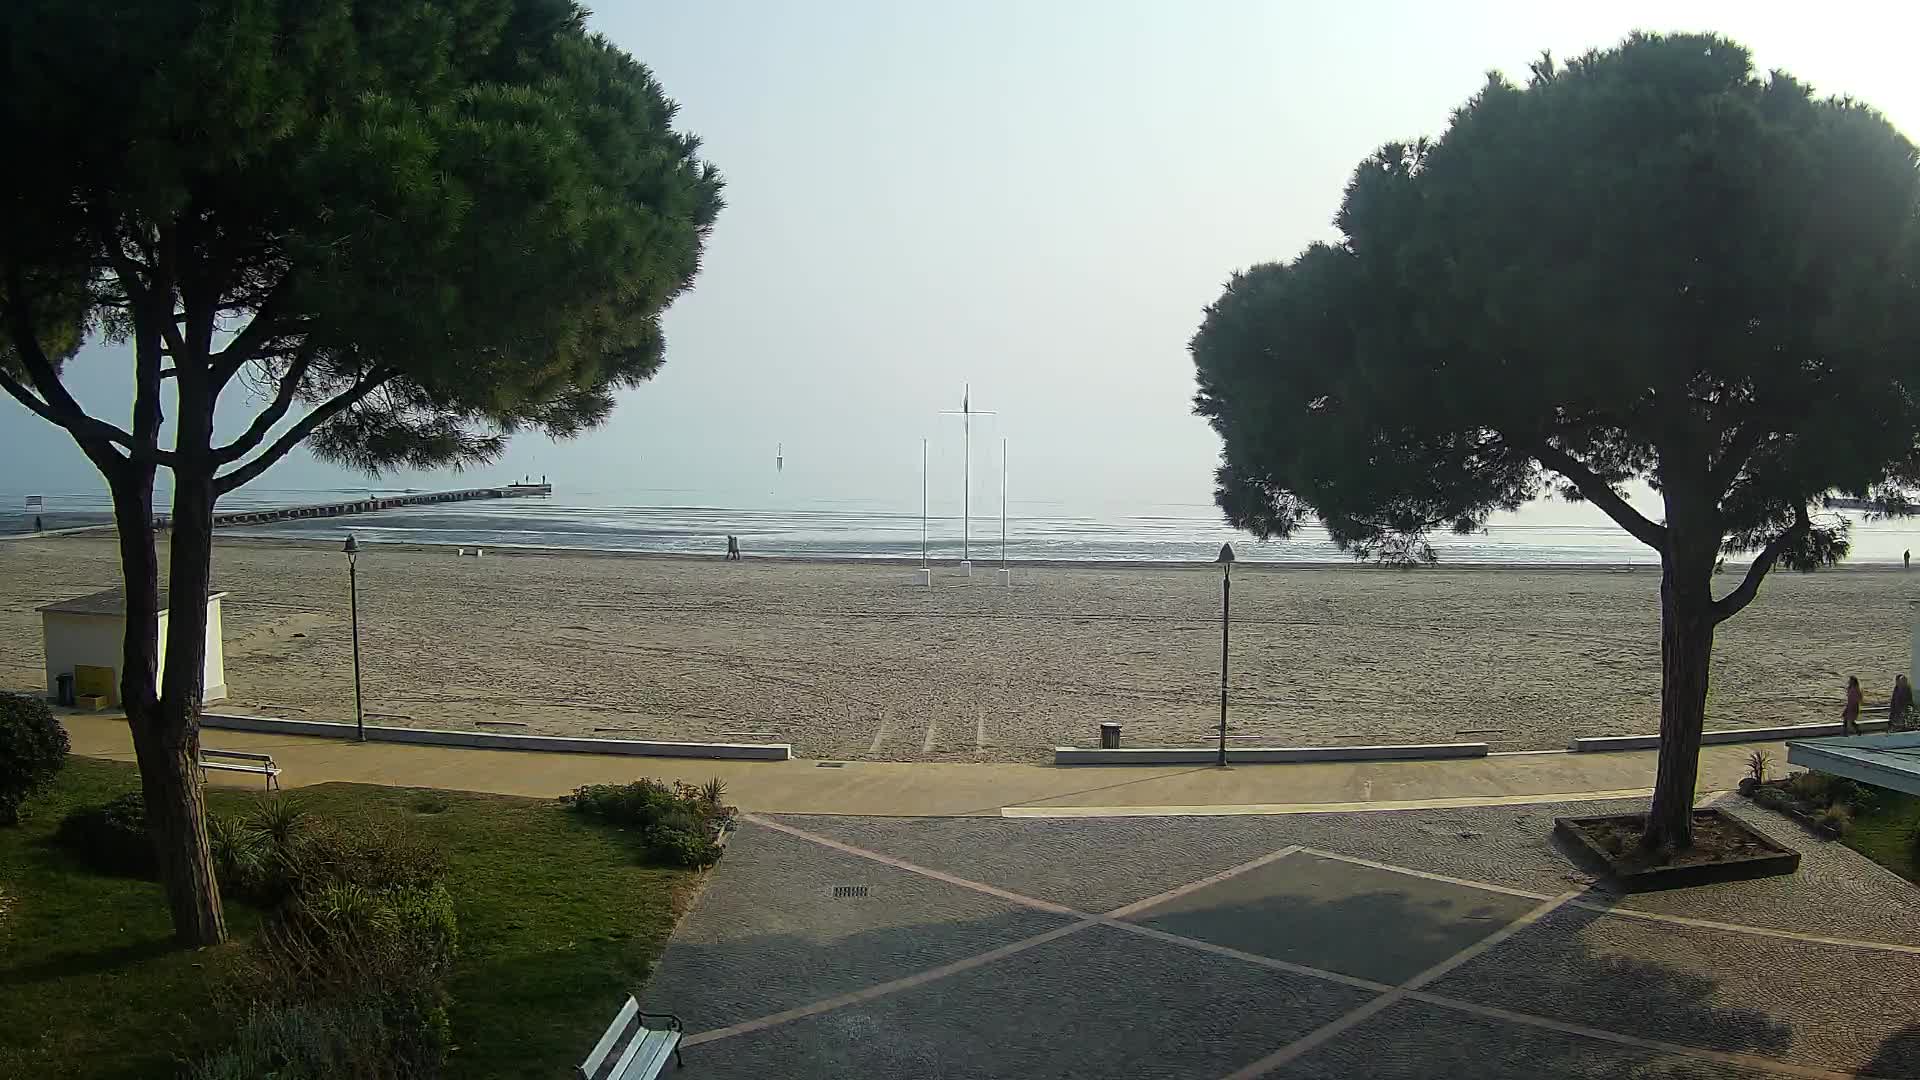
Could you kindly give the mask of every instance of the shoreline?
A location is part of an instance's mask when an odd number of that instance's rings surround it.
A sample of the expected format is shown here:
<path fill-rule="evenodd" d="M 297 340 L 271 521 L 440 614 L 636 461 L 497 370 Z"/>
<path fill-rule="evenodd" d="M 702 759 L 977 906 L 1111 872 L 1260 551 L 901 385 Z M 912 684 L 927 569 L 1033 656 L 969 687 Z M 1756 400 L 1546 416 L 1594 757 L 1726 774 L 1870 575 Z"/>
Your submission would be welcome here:
<path fill-rule="evenodd" d="M 1381 565 L 1356 559 L 1266 559 L 1242 556 L 1234 564 L 1236 571 L 1249 572 L 1348 570 L 1413 574 L 1480 572 L 1635 574 L 1658 575 L 1658 562 L 1650 549 L 1641 561 L 1449 561 L 1443 558 L 1435 564 L 1408 566 Z M 519 544 L 392 542 L 362 540 L 362 553 L 385 551 L 412 554 L 440 554 L 476 546 L 497 557 L 583 558 L 724 563 L 722 554 Z M 922 566 L 958 571 L 958 559 L 936 558 L 924 563 L 918 556 L 876 555 L 759 555 L 744 552 L 743 563 L 783 567 L 814 565 L 832 567 L 885 566 L 916 569 Z M 1214 560 L 1064 559 L 1008 558 L 1008 569 L 1181 570 L 1219 566 Z M 214 545 L 337 551 L 341 541 L 279 536 L 238 535 L 234 530 L 215 531 Z M 35 533 L 0 534 L 0 542 L 109 538 L 118 535 L 110 523 Z M 1814 576 L 1839 572 L 1884 572 L 1902 567 L 1898 561 L 1849 560 L 1816 572 Z M 1001 565 L 998 559 L 975 559 L 974 571 L 983 576 Z M 1727 562 L 1723 576 L 1746 571 L 1751 561 Z M 164 542 L 170 531 L 162 527 L 155 534 Z M 1778 567 L 1769 577 L 1793 572 Z M 1248 547 L 1260 543 L 1248 538 Z"/>

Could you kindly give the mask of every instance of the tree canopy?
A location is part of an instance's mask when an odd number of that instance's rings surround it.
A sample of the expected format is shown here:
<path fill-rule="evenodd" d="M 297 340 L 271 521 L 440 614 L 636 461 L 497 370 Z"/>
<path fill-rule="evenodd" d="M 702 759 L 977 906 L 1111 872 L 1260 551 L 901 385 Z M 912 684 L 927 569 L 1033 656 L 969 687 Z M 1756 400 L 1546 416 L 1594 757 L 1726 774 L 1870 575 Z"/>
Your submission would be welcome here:
<path fill-rule="evenodd" d="M 1310 513 L 1355 555 L 1393 562 L 1432 561 L 1435 530 L 1476 531 L 1494 514 L 1548 493 L 1591 501 L 1662 560 L 1662 765 L 1647 841 L 1686 846 L 1714 627 L 1746 606 L 1776 563 L 1811 570 L 1846 554 L 1846 523 L 1820 510 L 1832 492 L 1903 502 L 1920 476 L 1920 183 L 1914 146 L 1867 105 L 1821 97 L 1783 72 L 1756 75 L 1745 49 L 1714 35 L 1639 35 L 1561 65 L 1543 56 L 1523 87 L 1493 74 L 1437 139 L 1388 144 L 1356 169 L 1336 219 L 1341 239 L 1235 275 L 1191 342 L 1199 387 L 1195 407 L 1224 438 L 1216 499 L 1232 523 L 1263 537 L 1288 537 Z M 1716 598 L 1711 579 L 1718 558 L 1753 553 L 1740 583 Z M 1622 491 L 1637 480 L 1658 493 L 1664 513 L 1644 516 Z"/>
<path fill-rule="evenodd" d="M 1235 275 L 1191 343 L 1200 381 L 1197 406 L 1226 440 L 1217 498 L 1233 523 L 1263 536 L 1287 536 L 1310 508 L 1340 544 L 1366 556 L 1431 558 L 1423 538 L 1438 529 L 1468 530 L 1547 491 L 1592 501 L 1656 551 L 1675 538 L 1618 497 L 1629 479 L 1680 495 L 1701 520 L 1668 523 L 1714 548 L 1756 552 L 1787 536 L 1779 551 L 1806 566 L 1840 554 L 1839 537 L 1800 522 L 1826 492 L 1884 495 L 1920 476 L 1920 341 L 1913 316 L 1920 280 L 1914 148 L 1877 113 L 1850 99 L 1821 100 L 1785 73 L 1755 77 L 1745 50 L 1718 37 L 1636 35 L 1620 47 L 1560 64 L 1543 58 L 1523 88 L 1494 75 L 1437 140 L 1390 144 L 1357 168 L 1336 221 L 1343 240 Z"/>
<path fill-rule="evenodd" d="M 363 468 L 486 460 L 521 426 L 567 436 L 606 417 L 613 389 L 649 378 L 664 357 L 658 315 L 691 282 L 720 203 L 717 172 L 698 158 L 698 140 L 672 129 L 675 107 L 643 66 L 584 27 L 584 11 L 568 0 L 301 0 L 126 4 L 97 0 L 19 0 L 0 15 L 2 111 L 17 163 L 0 182 L 9 209 L 0 228 L 0 294 L 8 317 L 0 385 L 33 411 L 74 432 L 98 462 L 124 456 L 172 466 L 174 455 L 137 431 L 168 377 L 199 386 L 208 403 L 235 382 L 263 402 L 251 430 L 212 451 L 222 492 L 246 482 L 304 437 L 324 456 Z M 143 397 L 131 426 L 85 416 L 57 383 L 61 362 L 88 331 L 147 344 L 135 385 Z"/>

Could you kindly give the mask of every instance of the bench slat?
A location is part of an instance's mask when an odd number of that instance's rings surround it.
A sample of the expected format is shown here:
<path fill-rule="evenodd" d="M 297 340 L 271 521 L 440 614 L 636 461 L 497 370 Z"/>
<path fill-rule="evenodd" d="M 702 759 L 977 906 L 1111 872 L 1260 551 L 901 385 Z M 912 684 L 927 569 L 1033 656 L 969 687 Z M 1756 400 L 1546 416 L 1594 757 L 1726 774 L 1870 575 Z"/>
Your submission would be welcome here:
<path fill-rule="evenodd" d="M 661 1074 L 668 1059 L 680 1040 L 680 1032 L 657 1029 L 644 1029 L 642 1037 L 635 1039 L 633 1048 L 630 1052 L 631 1061 L 615 1076 L 614 1080 L 653 1080 Z"/>
<path fill-rule="evenodd" d="M 610 1054 L 627 1032 L 630 1025 L 637 1023 L 639 1008 L 637 1001 L 630 995 L 611 1024 L 580 1067 L 580 1074 L 588 1080 L 598 1080 L 601 1070 Z"/>
<path fill-rule="evenodd" d="M 262 766 L 203 761 L 200 766 L 205 769 L 211 769 L 243 772 L 267 775 L 276 775 L 281 771 L 277 766 L 269 765 Z"/>

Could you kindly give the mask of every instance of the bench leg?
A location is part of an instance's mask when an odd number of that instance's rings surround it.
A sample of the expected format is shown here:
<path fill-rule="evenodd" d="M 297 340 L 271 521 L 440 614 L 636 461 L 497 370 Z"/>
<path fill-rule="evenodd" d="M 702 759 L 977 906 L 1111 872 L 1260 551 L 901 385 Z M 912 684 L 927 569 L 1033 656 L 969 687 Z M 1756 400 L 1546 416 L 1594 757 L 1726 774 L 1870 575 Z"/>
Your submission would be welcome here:
<path fill-rule="evenodd" d="M 674 1053 L 677 1069 L 684 1069 L 684 1063 L 679 1046 L 676 1042 Z"/>

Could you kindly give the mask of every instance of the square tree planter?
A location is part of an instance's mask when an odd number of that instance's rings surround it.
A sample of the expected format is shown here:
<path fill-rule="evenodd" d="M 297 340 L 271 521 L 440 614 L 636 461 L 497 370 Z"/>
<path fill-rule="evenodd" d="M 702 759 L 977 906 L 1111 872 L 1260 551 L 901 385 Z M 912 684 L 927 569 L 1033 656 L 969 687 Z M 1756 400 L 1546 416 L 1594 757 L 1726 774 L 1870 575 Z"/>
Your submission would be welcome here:
<path fill-rule="evenodd" d="M 1645 815 L 1555 819 L 1555 831 L 1587 862 L 1604 874 L 1622 892 L 1641 892 L 1795 873 L 1800 863 L 1800 853 L 1781 844 L 1719 808 L 1693 811 L 1695 846 L 1671 862 L 1655 863 L 1636 845 Z"/>

